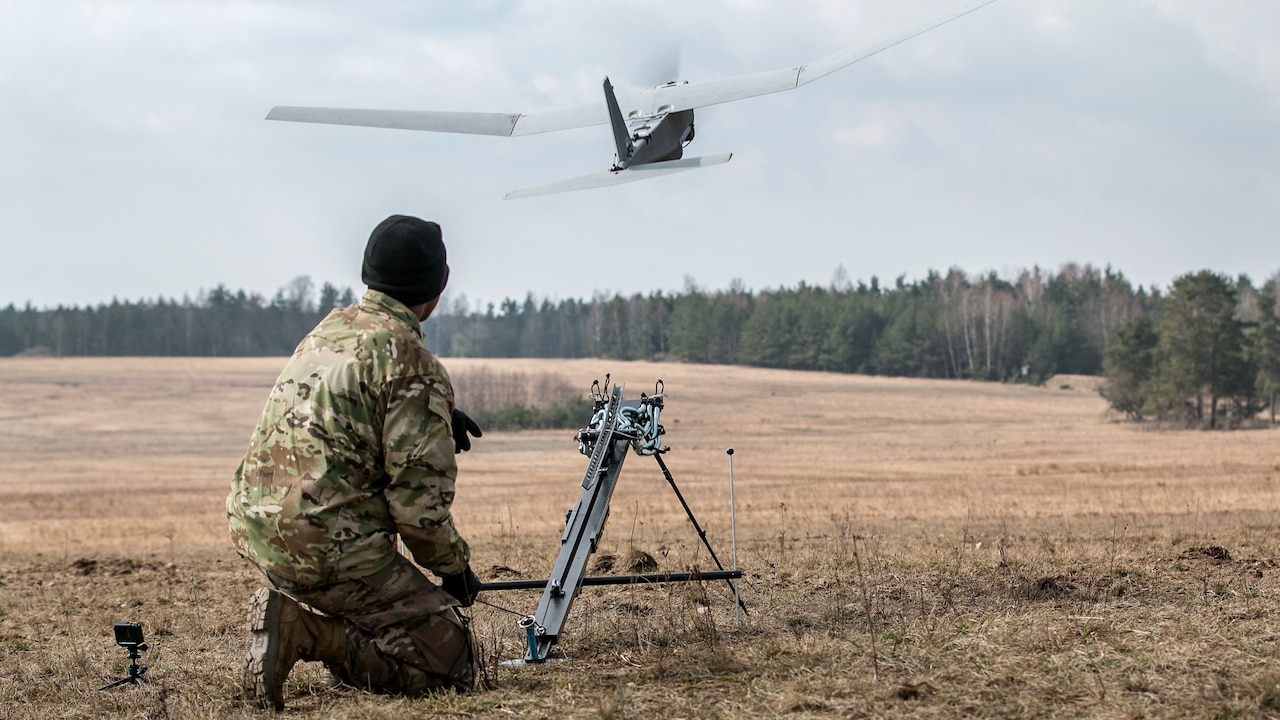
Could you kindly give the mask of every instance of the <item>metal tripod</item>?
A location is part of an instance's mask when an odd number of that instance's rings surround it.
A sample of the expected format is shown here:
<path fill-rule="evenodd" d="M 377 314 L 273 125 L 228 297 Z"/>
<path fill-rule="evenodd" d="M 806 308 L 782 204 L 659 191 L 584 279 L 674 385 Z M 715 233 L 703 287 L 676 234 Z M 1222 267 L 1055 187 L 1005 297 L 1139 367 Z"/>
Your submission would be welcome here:
<path fill-rule="evenodd" d="M 147 650 L 147 644 L 143 644 L 127 646 L 130 663 L 127 676 L 102 686 L 98 690 L 103 691 L 127 684 L 142 685 L 147 684 L 143 676 L 148 667 L 137 662 L 141 657 L 141 652 Z"/>

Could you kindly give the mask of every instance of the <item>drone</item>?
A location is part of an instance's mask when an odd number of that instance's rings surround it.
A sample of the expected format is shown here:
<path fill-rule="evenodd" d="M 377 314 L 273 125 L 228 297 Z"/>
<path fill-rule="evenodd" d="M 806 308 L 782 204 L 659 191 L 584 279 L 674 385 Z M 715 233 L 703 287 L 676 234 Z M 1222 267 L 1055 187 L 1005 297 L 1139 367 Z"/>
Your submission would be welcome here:
<path fill-rule="evenodd" d="M 648 90 L 617 96 L 608 77 L 603 80 L 603 101 L 525 114 L 276 106 L 265 117 L 269 120 L 498 136 L 517 136 L 566 130 L 610 123 L 617 153 L 609 171 L 593 173 L 507 193 L 504 200 L 616 185 L 729 162 L 732 153 L 685 158 L 684 150 L 694 137 L 694 109 L 797 88 L 989 5 L 996 0 L 972 0 L 930 18 L 911 30 L 871 43 L 850 47 L 800 66 L 695 83 L 673 80 Z"/>

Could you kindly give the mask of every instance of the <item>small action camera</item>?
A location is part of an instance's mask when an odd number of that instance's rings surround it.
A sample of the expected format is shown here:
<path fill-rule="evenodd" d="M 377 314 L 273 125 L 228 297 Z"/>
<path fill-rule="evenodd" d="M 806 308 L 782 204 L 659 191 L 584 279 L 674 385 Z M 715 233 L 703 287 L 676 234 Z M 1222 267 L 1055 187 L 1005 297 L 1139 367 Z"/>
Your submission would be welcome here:
<path fill-rule="evenodd" d="M 148 649 L 144 641 L 141 623 L 137 622 L 122 621 L 115 623 L 113 627 L 116 645 L 126 648 L 130 662 L 127 676 L 99 688 L 99 690 L 106 690 L 126 684 L 142 685 L 147 684 L 142 676 L 146 671 L 146 666 L 139 664 L 138 660 L 142 657 L 142 652 Z"/>
<path fill-rule="evenodd" d="M 141 623 L 137 622 L 116 622 L 114 625 L 115 640 L 116 644 L 126 648 L 137 648 L 145 650 L 145 645 Z"/>

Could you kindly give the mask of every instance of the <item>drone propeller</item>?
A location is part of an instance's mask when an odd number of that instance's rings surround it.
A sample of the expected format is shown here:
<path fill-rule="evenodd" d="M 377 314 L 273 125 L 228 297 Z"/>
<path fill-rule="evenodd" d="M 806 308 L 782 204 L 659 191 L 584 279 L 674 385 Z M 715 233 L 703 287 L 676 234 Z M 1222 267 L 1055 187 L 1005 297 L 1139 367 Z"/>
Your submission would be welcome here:
<path fill-rule="evenodd" d="M 654 47 L 641 56 L 637 63 L 635 74 L 637 81 L 647 88 L 657 87 L 667 83 L 681 80 L 681 47 L 679 43 L 673 40 Z"/>

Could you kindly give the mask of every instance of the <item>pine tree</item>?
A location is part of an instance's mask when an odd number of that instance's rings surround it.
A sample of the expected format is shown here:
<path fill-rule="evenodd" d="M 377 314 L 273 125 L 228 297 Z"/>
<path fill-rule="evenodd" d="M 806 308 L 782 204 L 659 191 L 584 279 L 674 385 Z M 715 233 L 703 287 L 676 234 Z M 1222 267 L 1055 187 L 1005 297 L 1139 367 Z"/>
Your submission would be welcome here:
<path fill-rule="evenodd" d="M 1245 379 L 1251 377 L 1245 355 L 1244 324 L 1236 318 L 1236 292 L 1231 280 L 1209 270 L 1177 277 L 1164 303 L 1160 334 L 1161 367 L 1158 376 L 1158 386 L 1166 408 L 1176 411 L 1182 401 L 1194 399 L 1194 404 L 1185 409 L 1196 422 L 1204 422 L 1207 410 L 1209 428 L 1217 428 L 1219 401 L 1238 397 L 1245 389 Z"/>
<path fill-rule="evenodd" d="M 1141 316 L 1129 320 L 1116 330 L 1113 341 L 1104 354 L 1104 365 L 1106 380 L 1101 389 L 1102 396 L 1109 401 L 1113 408 L 1126 414 L 1130 419 L 1142 420 L 1148 404 L 1146 393 L 1150 391 L 1148 382 L 1155 369 L 1159 339 L 1154 322 L 1149 317 Z"/>

